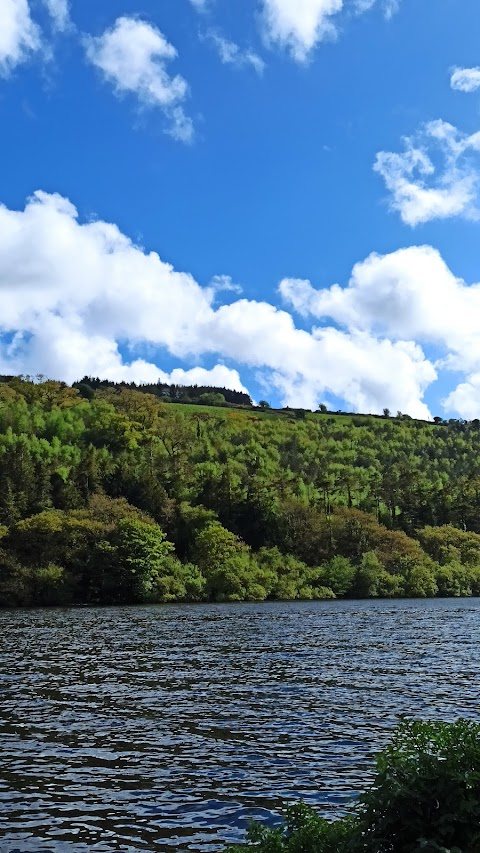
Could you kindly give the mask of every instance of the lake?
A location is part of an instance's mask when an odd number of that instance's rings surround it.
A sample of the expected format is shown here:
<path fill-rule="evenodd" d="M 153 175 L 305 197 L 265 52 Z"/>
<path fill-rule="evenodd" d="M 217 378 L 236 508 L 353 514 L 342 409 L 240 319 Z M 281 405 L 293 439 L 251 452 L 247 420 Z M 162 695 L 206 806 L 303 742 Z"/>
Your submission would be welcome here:
<path fill-rule="evenodd" d="M 369 782 L 373 754 L 385 743 L 401 714 L 449 720 L 461 715 L 478 720 L 480 672 L 480 599 L 456 600 L 283 603 L 92 609 L 88 608 L 0 612 L 0 848 L 3 853 L 96 853 L 181 850 L 210 851 L 241 837 L 250 817 L 273 821 L 282 801 L 304 799 L 330 815 L 341 810 Z"/>

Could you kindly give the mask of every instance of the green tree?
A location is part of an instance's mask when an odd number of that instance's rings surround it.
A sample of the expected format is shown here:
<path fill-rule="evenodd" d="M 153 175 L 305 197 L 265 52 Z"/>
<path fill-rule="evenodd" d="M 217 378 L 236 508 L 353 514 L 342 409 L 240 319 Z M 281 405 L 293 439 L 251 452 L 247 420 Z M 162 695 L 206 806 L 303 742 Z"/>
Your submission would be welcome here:
<path fill-rule="evenodd" d="M 363 554 L 361 562 L 356 571 L 352 585 L 352 593 L 355 597 L 364 598 L 376 597 L 380 595 L 381 583 L 385 573 L 381 564 L 375 552 L 370 551 Z"/>
<path fill-rule="evenodd" d="M 219 392 L 207 392 L 200 395 L 198 399 L 199 403 L 204 405 L 215 406 L 220 406 L 225 404 L 225 398 L 223 394 Z"/>
<path fill-rule="evenodd" d="M 431 567 L 407 560 L 402 567 L 403 585 L 403 594 L 408 597 L 419 598 L 435 597 L 438 592 L 438 587 L 433 569 Z"/>
<path fill-rule="evenodd" d="M 435 573 L 436 580 L 438 587 L 438 595 L 444 597 L 460 597 L 477 595 L 480 585 L 480 567 L 463 566 L 459 561 L 453 561 L 446 565 L 438 567 Z"/>
<path fill-rule="evenodd" d="M 269 591 L 269 598 L 284 600 L 305 599 L 324 599 L 335 598 L 333 591 L 322 585 L 321 581 L 323 574 L 321 569 L 313 569 L 293 556 L 282 554 L 277 547 L 269 548 L 264 547 L 257 552 L 256 557 L 258 564 L 272 576 L 273 583 Z"/>
<path fill-rule="evenodd" d="M 324 585 L 332 590 L 336 596 L 345 596 L 351 591 L 356 573 L 355 567 L 348 558 L 340 556 L 335 556 L 322 567 L 321 576 Z"/>
<path fill-rule="evenodd" d="M 275 582 L 275 575 L 267 568 L 262 568 L 253 557 L 249 548 L 240 539 L 217 522 L 210 522 L 198 533 L 193 550 L 193 557 L 206 579 L 206 594 L 209 599 L 217 601 L 254 600 L 261 600 L 267 597 L 270 589 Z"/>
<path fill-rule="evenodd" d="M 124 518 L 119 521 L 109 539 L 98 543 L 92 564 L 98 567 L 95 593 L 102 601 L 120 603 L 146 602 L 156 600 L 160 589 L 160 600 L 170 600 L 170 592 L 175 586 L 179 572 L 179 564 L 175 557 L 173 544 L 167 541 L 164 533 L 157 525 L 133 518 Z"/>

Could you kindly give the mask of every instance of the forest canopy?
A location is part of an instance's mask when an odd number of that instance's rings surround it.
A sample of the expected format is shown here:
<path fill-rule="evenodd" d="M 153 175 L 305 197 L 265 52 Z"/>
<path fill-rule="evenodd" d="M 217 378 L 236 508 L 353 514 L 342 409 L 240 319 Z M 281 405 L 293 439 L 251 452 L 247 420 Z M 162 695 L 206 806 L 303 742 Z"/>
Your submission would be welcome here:
<path fill-rule="evenodd" d="M 480 422 L 426 423 L 386 412 L 381 417 L 270 409 L 266 403 L 257 409 L 244 399 L 228 400 L 224 389 L 198 388 L 179 399 L 147 387 L 140 389 L 85 378 L 72 387 L 60 382 L 2 377 L 0 389 L 0 606 L 13 606 L 188 601 L 231 601 L 277 599 L 325 599 L 338 597 L 461 596 L 480 595 Z"/>

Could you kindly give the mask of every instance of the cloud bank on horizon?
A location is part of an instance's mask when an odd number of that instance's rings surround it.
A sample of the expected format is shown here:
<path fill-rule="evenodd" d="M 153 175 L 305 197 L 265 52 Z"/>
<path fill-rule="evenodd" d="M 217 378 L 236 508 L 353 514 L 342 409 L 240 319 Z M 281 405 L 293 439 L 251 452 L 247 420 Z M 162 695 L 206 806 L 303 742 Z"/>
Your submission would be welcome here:
<path fill-rule="evenodd" d="M 410 247 L 384 256 L 372 255 L 355 266 L 348 285 L 315 290 L 308 281 L 284 279 L 278 288 L 285 304 L 301 315 L 321 322 L 307 330 L 297 327 L 291 314 L 268 303 L 241 298 L 216 307 L 217 288 L 199 285 L 190 274 L 177 271 L 153 252 L 138 247 L 113 224 L 98 220 L 80 224 L 75 206 L 63 196 L 38 191 L 20 212 L 0 207 L 0 293 L 2 302 L 0 372 L 56 375 L 60 364 L 62 377 L 70 382 L 88 373 L 126 381 L 200 381 L 244 390 L 238 369 L 224 363 L 257 368 L 267 386 L 277 389 L 284 404 L 316 408 L 319 401 L 332 395 L 344 399 L 353 410 L 380 412 L 385 406 L 423 418 L 431 416 L 423 399 L 426 388 L 436 379 L 438 369 L 461 371 L 466 378 L 450 395 L 445 405 L 469 418 L 478 409 L 480 390 L 480 285 L 469 286 L 455 277 L 436 250 L 428 246 Z M 197 364 L 189 370 L 180 367 L 168 375 L 154 364 L 135 356 L 135 350 L 146 345 Z M 443 358 L 434 365 L 425 355 L 421 344 L 431 342 L 443 348 Z M 219 358 L 213 370 L 202 368 L 201 359 L 209 354 Z M 126 343 L 133 356 L 127 362 L 121 353 L 119 343 Z"/>
<path fill-rule="evenodd" d="M 384 216 L 406 226 L 395 250 L 359 255 L 346 282 L 316 287 L 309 278 L 283 277 L 276 292 L 249 299 L 222 269 L 205 285 L 168 263 L 154 251 L 147 251 L 114 223 L 102 219 L 82 220 L 68 193 L 37 190 L 22 207 L 0 202 L 0 373 L 44 374 L 71 382 L 88 373 L 119 381 L 199 383 L 249 390 L 245 373 L 284 405 L 316 409 L 321 402 L 342 402 L 347 410 L 381 412 L 385 407 L 425 419 L 435 414 L 425 397 L 439 379 L 449 387 L 441 398 L 444 412 L 472 419 L 480 414 L 480 283 L 468 283 L 448 265 L 441 251 L 424 238 L 412 241 L 411 229 L 446 220 L 476 224 L 480 218 L 479 180 L 480 130 L 463 130 L 443 117 L 421 122 L 417 130 L 376 152 L 372 181 L 385 183 L 389 211 Z M 184 70 L 186 52 L 158 24 L 139 11 L 104 20 L 96 34 L 76 28 L 74 4 L 64 0 L 43 0 L 38 6 L 27 0 L 4 0 L 0 7 L 0 76 L 5 82 L 34 60 L 50 61 L 58 40 L 70 38 L 106 96 L 129 101 L 126 109 L 157 111 L 169 136 L 194 148 L 198 138 L 195 99 L 205 82 Z M 343 27 L 376 10 L 386 20 L 400 10 L 399 0 L 255 0 L 251 22 L 259 44 L 253 48 L 248 35 L 234 41 L 215 20 L 219 0 L 188 0 L 200 25 L 194 37 L 197 51 L 208 47 L 221 75 L 225 66 L 249 73 L 249 85 L 261 86 L 270 74 L 269 57 L 283 55 L 286 65 L 306 73 L 322 43 L 341 39 Z M 480 90 L 480 67 L 449 65 L 451 98 Z M 160 368 L 165 353 L 174 367 Z M 204 135 L 208 135 L 208 117 L 202 117 Z"/>

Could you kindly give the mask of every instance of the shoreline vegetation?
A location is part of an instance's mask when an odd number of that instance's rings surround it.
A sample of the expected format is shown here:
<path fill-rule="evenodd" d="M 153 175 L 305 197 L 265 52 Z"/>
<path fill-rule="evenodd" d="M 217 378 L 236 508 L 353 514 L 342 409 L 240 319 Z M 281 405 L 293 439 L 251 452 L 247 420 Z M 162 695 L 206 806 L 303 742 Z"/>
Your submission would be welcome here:
<path fill-rule="evenodd" d="M 409 721 L 402 724 L 396 732 L 390 745 L 377 756 L 374 781 L 368 790 L 360 796 L 348 816 L 332 822 L 323 819 L 317 812 L 303 804 L 288 807 L 282 827 L 272 828 L 256 824 L 251 826 L 246 844 L 226 848 L 226 853 L 246 853 L 249 849 L 262 853 L 389 853 L 477 853 L 480 849 L 480 725 L 463 719 L 453 723 Z"/>
<path fill-rule="evenodd" d="M 0 386 L 0 607 L 219 601 L 324 600 L 339 598 L 461 597 L 480 596 L 480 421 L 416 421 L 402 414 L 376 416 L 287 409 L 273 411 L 265 401 L 254 407 L 247 395 L 222 389 L 119 385 L 86 377 L 72 387 L 58 381 L 2 376 Z"/>

